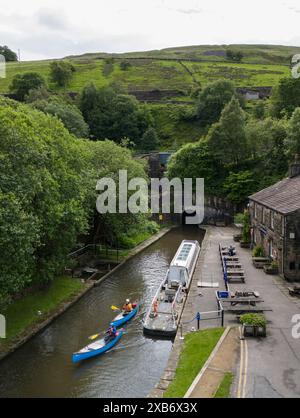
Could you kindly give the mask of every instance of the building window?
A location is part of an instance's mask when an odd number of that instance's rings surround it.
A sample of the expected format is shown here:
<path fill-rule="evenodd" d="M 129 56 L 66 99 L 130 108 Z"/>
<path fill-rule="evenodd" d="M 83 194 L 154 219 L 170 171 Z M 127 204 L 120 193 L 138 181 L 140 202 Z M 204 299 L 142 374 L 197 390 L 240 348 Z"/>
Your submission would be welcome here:
<path fill-rule="evenodd" d="M 265 224 L 265 211 L 264 207 L 262 207 L 261 218 L 262 224 Z"/>
<path fill-rule="evenodd" d="M 275 212 L 271 211 L 270 216 L 270 225 L 271 229 L 275 230 L 274 229 L 274 213 Z"/>
<path fill-rule="evenodd" d="M 293 261 L 289 263 L 289 269 L 291 270 L 295 270 L 296 268 L 296 263 Z"/>
<path fill-rule="evenodd" d="M 258 204 L 254 203 L 254 218 L 257 219 L 257 205 Z"/>
<path fill-rule="evenodd" d="M 269 255 L 272 259 L 273 257 L 273 242 L 272 238 L 269 242 Z"/>

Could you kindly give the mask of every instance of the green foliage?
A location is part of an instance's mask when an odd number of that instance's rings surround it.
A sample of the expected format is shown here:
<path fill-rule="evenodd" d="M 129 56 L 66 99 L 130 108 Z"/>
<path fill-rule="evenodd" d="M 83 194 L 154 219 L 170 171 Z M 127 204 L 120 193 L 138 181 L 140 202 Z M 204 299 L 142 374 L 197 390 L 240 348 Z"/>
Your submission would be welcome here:
<path fill-rule="evenodd" d="M 226 174 L 226 172 L 223 167 L 210 150 L 206 141 L 200 141 L 194 144 L 187 144 L 174 154 L 173 154 L 168 163 L 168 170 L 167 174 L 169 178 L 173 178 L 178 177 L 182 179 L 187 178 L 205 178 L 205 193 L 212 194 L 221 193 L 222 189 L 222 183 Z"/>
<path fill-rule="evenodd" d="M 44 85 L 40 87 L 35 89 L 30 90 L 26 96 L 25 97 L 25 102 L 28 103 L 32 103 L 38 100 L 48 100 L 51 95 L 51 94 L 47 88 Z"/>
<path fill-rule="evenodd" d="M 115 178 L 118 184 L 118 173 L 120 169 L 127 169 L 129 180 L 134 177 L 143 177 L 147 179 L 143 164 L 133 159 L 130 151 L 110 141 L 93 142 L 77 139 L 66 130 L 57 118 L 44 114 L 25 105 L 6 99 L 0 99 L 0 106 L 0 204 L 0 261 L 1 265 L 0 282 L 0 301 L 8 303 L 10 296 L 35 283 L 47 283 L 60 273 L 66 264 L 67 255 L 74 246 L 78 236 L 86 233 L 93 215 L 97 196 L 95 186 L 98 179 L 107 176 Z M 126 232 L 137 240 L 145 233 L 149 233 L 153 225 L 148 223 L 148 214 L 100 214 L 102 228 L 115 237 Z"/>
<path fill-rule="evenodd" d="M 243 224 L 244 218 L 244 213 L 237 213 L 236 215 L 235 213 L 234 219 L 234 223 L 237 224 Z"/>
<path fill-rule="evenodd" d="M 215 122 L 217 122 L 225 105 L 229 102 L 235 94 L 235 89 L 234 84 L 230 81 L 223 80 L 219 80 L 214 82 L 207 85 L 199 94 L 196 107 L 197 107 L 197 117 L 203 126 L 209 125 Z"/>
<path fill-rule="evenodd" d="M 251 314 L 247 314 L 241 315 L 240 320 L 240 322 L 241 324 L 257 326 L 261 327 L 265 327 L 267 323 L 266 319 L 263 314 L 259 314 L 249 313 Z"/>
<path fill-rule="evenodd" d="M 14 94 L 17 100 L 23 101 L 25 97 L 30 91 L 30 90 L 39 88 L 46 85 L 44 78 L 38 73 L 34 72 L 30 72 L 22 74 L 18 74 L 14 77 L 10 86 L 10 92 Z"/>
<path fill-rule="evenodd" d="M 296 154 L 300 155 L 300 107 L 297 107 L 293 113 L 288 125 L 287 133 L 287 137 L 285 141 L 286 151 L 287 156 L 291 161 Z"/>
<path fill-rule="evenodd" d="M 237 165 L 246 159 L 248 154 L 248 147 L 245 129 L 245 115 L 239 104 L 238 100 L 233 96 L 229 103 L 223 108 L 219 122 L 213 125 L 208 132 L 207 139 L 211 152 L 224 164 L 230 164 Z"/>
<path fill-rule="evenodd" d="M 250 234 L 251 227 L 250 218 L 250 214 L 248 210 L 245 210 L 244 215 L 243 223 L 242 236 L 242 242 L 247 243 L 251 242 L 251 232 Z"/>
<path fill-rule="evenodd" d="M 80 100 L 80 107 L 84 117 L 89 126 L 92 137 L 96 139 L 110 139 L 119 143 L 123 138 L 128 138 L 139 145 L 140 140 L 147 129 L 153 122 L 151 115 L 144 106 L 139 105 L 138 101 L 132 96 L 117 93 L 111 88 L 106 88 L 98 89 L 92 84 L 84 87 Z"/>
<path fill-rule="evenodd" d="M 126 71 L 132 66 L 130 62 L 128 61 L 121 61 L 120 64 L 120 68 L 122 71 Z"/>
<path fill-rule="evenodd" d="M 85 176 L 88 155 L 82 143 L 77 142 L 57 119 L 47 116 L 24 105 L 19 105 L 14 102 L 0 99 L 0 161 L 1 220 L 0 249 L 1 266 L 0 283 L 0 295 L 4 299 L 36 281 L 47 282 L 60 272 L 65 264 L 67 254 L 75 243 L 78 235 L 87 230 L 91 207 L 86 204 L 89 191 Z"/>
<path fill-rule="evenodd" d="M 263 100 L 260 100 L 254 105 L 253 110 L 253 114 L 256 119 L 264 119 L 266 111 L 265 106 L 265 104 Z"/>
<path fill-rule="evenodd" d="M 34 101 L 31 105 L 47 114 L 55 116 L 63 122 L 64 126 L 68 129 L 70 133 L 74 134 L 77 138 L 84 138 L 88 137 L 89 131 L 88 125 L 85 122 L 81 112 L 76 106 L 65 102 L 64 100 L 56 96 L 52 96 L 46 100 L 40 100 Z"/>
<path fill-rule="evenodd" d="M 3 55 L 5 59 L 6 62 L 17 61 L 18 61 L 18 59 L 17 54 L 8 47 L 9 46 L 3 45 L 5 46 L 0 46 L 0 55 Z"/>
<path fill-rule="evenodd" d="M 5 315 L 9 326 L 7 330 L 7 337 L 3 342 L 5 345 L 13 340 L 16 336 L 27 328 L 41 321 L 45 320 L 45 316 L 58 307 L 59 303 L 66 302 L 71 297 L 77 294 L 84 286 L 80 280 L 73 279 L 69 277 L 57 277 L 47 288 L 27 295 L 18 300 L 15 301 L 2 311 Z M 42 311 L 42 317 L 37 313 Z"/>
<path fill-rule="evenodd" d="M 237 62 L 241 62 L 241 61 L 243 58 L 243 53 L 241 51 L 237 51 L 229 49 L 227 49 L 226 52 L 226 56 L 228 60 L 236 61 Z"/>
<path fill-rule="evenodd" d="M 230 396 L 230 390 L 233 380 L 234 377 L 232 373 L 227 372 L 224 376 L 214 396 L 214 398 L 229 398 Z"/>
<path fill-rule="evenodd" d="M 252 252 L 253 257 L 263 257 L 264 255 L 264 251 L 262 246 L 261 245 L 257 245 L 257 247 L 256 245 Z"/>
<path fill-rule="evenodd" d="M 245 203 L 250 195 L 257 191 L 258 183 L 254 173 L 248 170 L 246 171 L 241 171 L 237 173 L 230 173 L 226 179 L 223 186 L 225 194 L 227 198 L 230 202 L 238 204 Z"/>
<path fill-rule="evenodd" d="M 140 142 L 139 146 L 142 150 L 149 151 L 157 150 L 159 145 L 159 141 L 158 136 L 155 129 L 153 127 L 149 127 L 145 132 L 142 137 L 141 144 Z"/>
<path fill-rule="evenodd" d="M 271 101 L 272 105 L 271 109 L 272 115 L 277 117 L 281 117 L 285 115 L 291 116 L 295 109 L 300 106 L 300 78 L 296 79 L 290 76 L 289 78 L 282 78 L 279 82 L 277 86 L 273 90 Z"/>
<path fill-rule="evenodd" d="M 224 332 L 224 328 L 215 328 L 187 334 L 185 337 L 184 345 L 180 355 L 179 361 L 174 380 L 172 382 L 164 394 L 164 397 L 169 398 L 183 398 L 193 381 L 203 366 Z"/>
<path fill-rule="evenodd" d="M 50 80 L 55 84 L 60 87 L 66 87 L 70 82 L 72 78 L 75 68 L 71 63 L 64 61 L 54 61 L 50 63 Z"/>
<path fill-rule="evenodd" d="M 285 139 L 287 135 L 287 130 L 288 126 L 286 120 L 277 120 L 269 117 L 259 121 L 252 119 L 249 120 L 246 126 L 247 143 L 249 144 L 251 154 L 254 162 L 256 162 L 254 170 L 260 183 L 260 188 L 266 187 L 284 177 L 288 169 L 288 162 L 286 154 Z"/>

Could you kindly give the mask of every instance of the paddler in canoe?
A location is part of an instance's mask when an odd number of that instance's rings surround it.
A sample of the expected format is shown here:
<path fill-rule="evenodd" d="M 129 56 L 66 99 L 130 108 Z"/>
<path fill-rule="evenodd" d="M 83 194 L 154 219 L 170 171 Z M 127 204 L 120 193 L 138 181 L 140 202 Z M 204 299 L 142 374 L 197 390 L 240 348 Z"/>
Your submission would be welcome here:
<path fill-rule="evenodd" d="M 129 299 L 126 299 L 126 301 L 122 308 L 123 317 L 124 316 L 125 316 L 129 314 L 131 311 L 132 313 L 133 308 L 132 304 L 131 304 Z"/>
<path fill-rule="evenodd" d="M 105 333 L 105 337 L 104 339 L 106 344 L 112 340 L 114 340 L 115 339 L 117 334 L 117 330 L 115 326 L 114 325 L 110 325 L 110 326 Z"/>

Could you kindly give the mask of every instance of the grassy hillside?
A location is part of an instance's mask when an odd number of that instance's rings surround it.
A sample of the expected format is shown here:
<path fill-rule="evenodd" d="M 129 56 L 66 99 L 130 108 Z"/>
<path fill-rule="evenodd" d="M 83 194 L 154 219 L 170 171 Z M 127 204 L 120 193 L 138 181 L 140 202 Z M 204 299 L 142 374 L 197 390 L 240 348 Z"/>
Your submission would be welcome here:
<path fill-rule="evenodd" d="M 76 92 L 80 91 L 86 83 L 91 82 L 100 87 L 107 85 L 113 82 L 121 84 L 126 90 L 146 90 L 165 89 L 178 90 L 187 94 L 198 84 L 204 85 L 209 82 L 219 78 L 225 78 L 233 80 L 237 86 L 271 86 L 277 83 L 281 77 L 289 76 L 289 65 L 291 54 L 300 53 L 300 48 L 292 47 L 243 45 L 229 46 L 244 53 L 243 62 L 238 64 L 226 60 L 226 46 L 195 46 L 165 49 L 160 51 L 153 51 L 122 54 L 85 54 L 81 56 L 69 57 L 76 69 L 73 79 L 67 90 Z M 37 71 L 47 79 L 49 75 L 49 60 L 41 61 L 14 63 L 7 63 L 7 79 L 0 79 L 0 93 L 7 93 L 14 74 L 32 71 Z M 130 59 L 131 67 L 123 72 L 120 67 L 120 62 L 125 59 Z M 113 57 L 113 63 L 108 65 L 103 58 Z M 188 61 L 192 59 L 202 60 L 198 62 Z"/>
<path fill-rule="evenodd" d="M 290 60 L 292 55 L 300 53 L 300 47 L 273 45 L 244 45 L 235 44 L 231 45 L 201 45 L 177 47 L 168 48 L 160 50 L 155 50 L 143 52 L 134 52 L 119 54 L 95 53 L 91 53 L 69 58 L 84 59 L 91 59 L 104 58 L 110 56 L 121 58 L 129 58 L 146 57 L 174 59 L 193 59 L 207 61 L 226 61 L 226 50 L 229 49 L 242 52 L 244 56 L 243 62 L 248 63 L 273 64 L 281 64 L 290 65 Z"/>

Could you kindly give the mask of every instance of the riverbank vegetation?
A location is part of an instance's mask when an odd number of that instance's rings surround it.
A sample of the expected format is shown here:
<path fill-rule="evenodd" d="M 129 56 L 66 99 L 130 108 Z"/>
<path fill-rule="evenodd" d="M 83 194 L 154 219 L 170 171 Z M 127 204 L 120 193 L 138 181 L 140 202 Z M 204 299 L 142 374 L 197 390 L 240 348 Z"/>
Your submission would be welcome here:
<path fill-rule="evenodd" d="M 224 328 L 215 328 L 213 329 L 209 329 L 187 334 L 185 337 L 184 345 L 180 355 L 178 366 L 176 370 L 176 374 L 174 379 L 165 392 L 164 397 L 171 398 L 182 398 L 185 394 L 204 365 L 220 338 L 224 331 Z"/>
<path fill-rule="evenodd" d="M 39 323 L 44 320 L 63 303 L 65 303 L 70 299 L 80 292 L 81 292 L 85 285 L 79 280 L 75 280 L 69 277 L 56 277 L 46 288 L 37 291 L 31 292 L 7 306 L 1 313 L 5 315 L 7 324 L 7 334 L 5 339 L 0 341 L 0 352 L 5 351 L 15 338 L 25 331 L 27 332 Z"/>
<path fill-rule="evenodd" d="M 95 217 L 96 189 L 97 180 L 108 175 L 118 183 L 118 171 L 122 169 L 127 170 L 129 180 L 134 177 L 147 178 L 144 165 L 132 158 L 131 151 L 110 141 L 89 141 L 77 138 L 71 134 L 57 118 L 38 111 L 29 106 L 6 99 L 0 99 L 0 156 L 1 160 L 0 171 L 0 223 L 1 227 L 0 242 L 0 262 L 1 266 L 0 285 L 0 300 L 2 305 L 9 303 L 16 295 L 31 287 L 47 285 L 62 272 L 68 261 L 68 255 L 77 242 L 78 237 L 89 233 L 94 224 Z M 97 215 L 98 230 L 110 231 L 110 236 L 115 237 L 126 235 L 135 243 L 134 237 L 153 232 L 154 224 L 148 222 L 148 214 L 120 214 Z"/>

